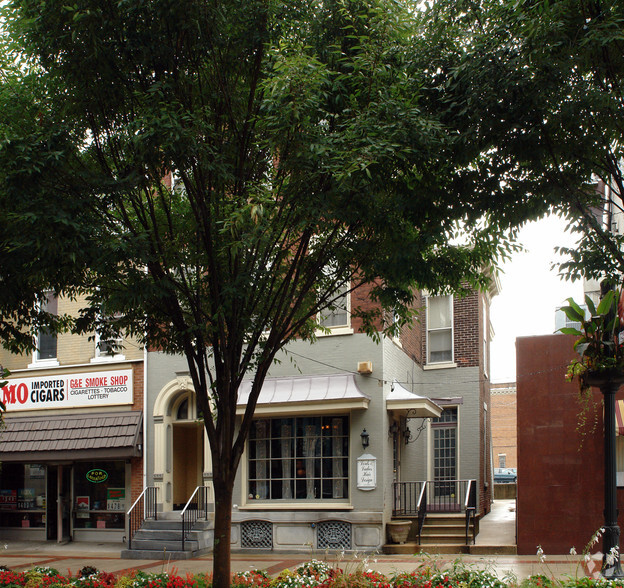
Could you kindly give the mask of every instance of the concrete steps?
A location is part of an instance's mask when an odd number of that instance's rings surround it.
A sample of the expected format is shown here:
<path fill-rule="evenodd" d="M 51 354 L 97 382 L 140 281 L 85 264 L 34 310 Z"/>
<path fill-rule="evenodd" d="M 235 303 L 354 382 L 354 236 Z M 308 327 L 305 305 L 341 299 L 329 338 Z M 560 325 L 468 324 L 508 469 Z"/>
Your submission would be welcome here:
<path fill-rule="evenodd" d="M 182 523 L 178 510 L 171 513 L 160 513 L 157 520 L 150 519 L 145 520 L 141 528 L 137 531 L 132 539 L 132 549 L 122 550 L 121 557 L 125 559 L 146 559 L 169 560 L 188 559 L 202 555 L 212 550 L 214 537 L 214 526 L 213 519 L 197 521 L 184 543 L 184 550 L 182 546 Z"/>
<path fill-rule="evenodd" d="M 465 532 L 465 515 L 461 513 L 432 513 L 427 515 L 424 526 L 421 532 L 420 544 L 417 540 L 417 519 L 413 520 L 408 542 L 400 545 L 392 544 L 386 544 L 383 548 L 383 553 L 396 554 L 418 553 L 422 552 L 435 554 L 442 553 L 454 553 L 458 554 L 469 553 L 472 545 L 466 545 Z M 469 532 L 469 541 L 472 536 L 474 522 L 471 521 Z"/>

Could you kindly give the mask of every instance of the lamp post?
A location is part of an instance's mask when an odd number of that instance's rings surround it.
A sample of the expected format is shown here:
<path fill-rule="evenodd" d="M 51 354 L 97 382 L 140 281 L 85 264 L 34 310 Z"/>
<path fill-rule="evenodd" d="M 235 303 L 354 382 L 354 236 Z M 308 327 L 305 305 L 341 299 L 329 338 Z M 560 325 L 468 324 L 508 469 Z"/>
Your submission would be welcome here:
<path fill-rule="evenodd" d="M 589 385 L 597 385 L 603 394 L 604 402 L 604 427 L 605 431 L 604 446 L 604 475 L 605 497 L 603 547 L 603 560 L 601 574 L 608 580 L 624 578 L 624 574 L 620 564 L 620 529 L 618 522 L 616 473 L 616 454 L 615 447 L 616 441 L 615 418 L 615 395 L 624 379 L 621 373 L 616 374 L 602 373 L 593 378 L 589 374 L 587 380 Z"/>

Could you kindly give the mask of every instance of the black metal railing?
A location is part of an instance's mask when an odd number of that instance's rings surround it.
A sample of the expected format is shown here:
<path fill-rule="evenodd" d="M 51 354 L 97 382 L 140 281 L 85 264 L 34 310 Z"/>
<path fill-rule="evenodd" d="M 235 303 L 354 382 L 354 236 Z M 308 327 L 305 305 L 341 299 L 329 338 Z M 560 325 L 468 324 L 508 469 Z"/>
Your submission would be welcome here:
<path fill-rule="evenodd" d="M 402 516 L 417 516 L 417 532 L 419 540 L 428 513 L 466 513 L 466 543 L 467 545 L 471 521 L 473 523 L 472 536 L 473 544 L 475 540 L 476 532 L 474 523 L 476 514 L 476 490 L 477 486 L 475 480 L 438 480 L 434 481 L 416 481 L 394 482 L 394 491 L 393 517 Z"/>
<path fill-rule="evenodd" d="M 201 519 L 207 519 L 209 491 L 209 487 L 205 486 L 198 486 L 195 490 L 183 509 L 181 513 L 182 527 L 182 551 L 185 551 L 185 543 L 196 522 Z"/>
<path fill-rule="evenodd" d="M 467 489 L 464 503 L 464 507 L 466 520 L 465 525 L 465 533 L 466 545 L 469 545 L 469 536 L 470 524 L 472 520 L 472 544 L 476 544 L 476 527 L 475 523 L 476 507 L 476 480 L 470 480 Z"/>
<path fill-rule="evenodd" d="M 135 534 L 140 528 L 146 519 L 152 519 L 157 520 L 157 487 L 153 486 L 147 486 L 133 504 L 127 513 L 129 523 L 128 544 L 128 548 L 132 550 L 132 540 Z"/>
<path fill-rule="evenodd" d="M 427 513 L 427 484 L 423 482 L 422 485 L 417 504 L 418 510 L 417 531 L 418 541 L 420 544 L 421 540 L 421 535 L 424 525 Z"/>
<path fill-rule="evenodd" d="M 394 482 L 394 493 L 393 516 L 408 515 L 417 515 L 419 511 L 419 497 L 426 482 L 417 481 L 415 482 Z"/>

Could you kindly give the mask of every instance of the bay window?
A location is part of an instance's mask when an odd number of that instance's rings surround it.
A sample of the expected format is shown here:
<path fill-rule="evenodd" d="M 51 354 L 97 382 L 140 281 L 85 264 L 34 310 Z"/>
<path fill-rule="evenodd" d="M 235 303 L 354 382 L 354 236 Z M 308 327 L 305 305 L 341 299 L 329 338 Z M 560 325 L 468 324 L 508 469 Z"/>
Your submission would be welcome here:
<path fill-rule="evenodd" d="M 349 424 L 347 416 L 324 416 L 320 417 L 292 417 L 255 420 L 252 425 L 248 445 L 248 500 L 276 500 L 289 501 L 329 499 L 344 500 L 348 498 L 349 444 Z"/>

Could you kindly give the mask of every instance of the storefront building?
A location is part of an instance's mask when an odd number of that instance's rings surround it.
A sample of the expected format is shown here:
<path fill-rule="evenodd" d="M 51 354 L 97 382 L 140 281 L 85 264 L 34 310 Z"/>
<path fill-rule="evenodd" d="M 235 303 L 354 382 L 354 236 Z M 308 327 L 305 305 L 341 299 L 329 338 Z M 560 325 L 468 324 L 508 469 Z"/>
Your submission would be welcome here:
<path fill-rule="evenodd" d="M 7 408 L 4 427 L 0 432 L 0 529 L 4 539 L 67 541 L 122 541 L 127 535 L 126 512 L 143 485 L 143 351 L 127 341 L 121 353 L 106 354 L 86 337 L 63 335 L 43 342 L 34 356 L 13 356 L 0 349 L 0 364 L 10 370 L 10 376 L 0 395 Z"/>
<path fill-rule="evenodd" d="M 488 431 L 489 385 L 486 373 L 489 353 L 489 304 L 482 304 L 483 295 L 475 293 L 471 298 L 453 300 L 452 296 L 424 302 L 436 310 L 396 338 L 383 338 L 379 344 L 361 332 L 357 321 L 344 312 L 313 345 L 295 340 L 274 365 L 261 390 L 253 422 L 235 482 L 231 540 L 233 549 L 307 550 L 312 549 L 380 550 L 387 541 L 386 525 L 392 518 L 397 485 L 435 481 L 436 491 L 455 495 L 459 480 L 473 479 L 478 486 L 479 515 L 490 510 L 491 449 Z M 198 418 L 194 391 L 184 358 L 153 351 L 147 357 L 146 438 L 146 485 L 156 486 L 160 511 L 181 510 L 197 486 L 211 486 L 213 469 L 207 437 Z M 243 415 L 251 383 L 244 381 L 239 391 L 237 414 Z"/>

